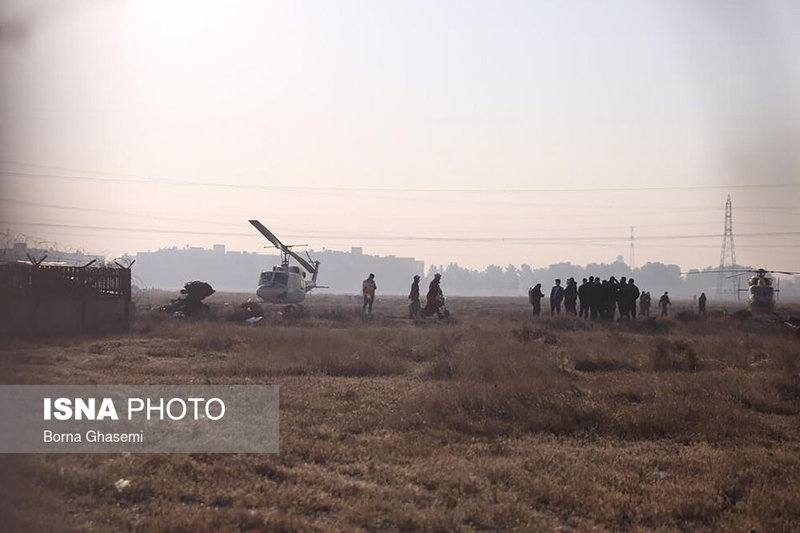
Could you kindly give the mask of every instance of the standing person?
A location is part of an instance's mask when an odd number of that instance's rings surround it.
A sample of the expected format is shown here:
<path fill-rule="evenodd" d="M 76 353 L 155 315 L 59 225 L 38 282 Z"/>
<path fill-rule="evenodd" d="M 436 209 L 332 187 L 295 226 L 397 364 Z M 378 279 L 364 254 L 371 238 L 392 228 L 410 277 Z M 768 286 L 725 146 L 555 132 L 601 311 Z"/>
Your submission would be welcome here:
<path fill-rule="evenodd" d="M 628 300 L 627 305 L 631 320 L 636 320 L 636 302 L 639 298 L 641 293 L 638 287 L 634 283 L 634 279 L 630 278 L 628 281 L 628 291 L 627 296 Z"/>
<path fill-rule="evenodd" d="M 541 310 L 541 299 L 545 296 L 541 290 L 541 284 L 537 283 L 535 286 L 530 288 L 528 292 L 529 301 L 532 306 L 532 313 L 534 317 L 540 316 Z"/>
<path fill-rule="evenodd" d="M 624 276 L 622 276 L 619 281 L 619 285 L 617 286 L 616 297 L 616 304 L 619 310 L 620 320 L 623 320 L 629 318 L 628 310 L 627 305 L 627 278 Z"/>
<path fill-rule="evenodd" d="M 603 282 L 604 292 L 604 318 L 607 320 L 614 321 L 616 310 L 616 298 L 618 283 L 614 276 L 610 276 L 607 282 Z"/>
<path fill-rule="evenodd" d="M 420 276 L 415 274 L 413 280 L 408 298 L 410 300 L 409 309 L 409 319 L 416 319 L 420 317 L 421 310 L 420 297 L 420 290 L 419 286 Z"/>
<path fill-rule="evenodd" d="M 645 316 L 643 317 L 649 318 L 649 314 L 651 302 L 650 292 L 646 291 L 641 294 L 640 301 L 640 315 Z"/>
<path fill-rule="evenodd" d="M 441 298 L 443 294 L 440 287 L 441 274 L 436 273 L 433 280 L 430 283 L 428 292 L 426 296 L 426 305 L 422 311 L 422 316 L 431 316 L 436 313 L 439 318 L 443 318 L 440 309 Z"/>
<path fill-rule="evenodd" d="M 551 316 L 556 314 L 560 314 L 561 306 L 562 301 L 564 297 L 564 289 L 561 285 L 561 280 L 556 278 L 555 282 L 555 286 L 552 287 L 550 295 L 550 302 Z"/>
<path fill-rule="evenodd" d="M 668 307 L 672 304 L 668 296 L 668 292 L 666 291 L 662 296 L 659 301 L 659 305 L 661 310 L 661 316 L 668 316 Z"/>
<path fill-rule="evenodd" d="M 362 314 L 371 314 L 376 291 L 377 287 L 374 274 L 370 273 L 367 279 L 362 282 L 362 291 L 363 299 Z"/>
<path fill-rule="evenodd" d="M 588 295 L 590 290 L 589 285 L 593 281 L 593 277 L 590 276 L 589 281 L 585 278 L 583 278 L 582 283 L 578 288 L 579 308 L 579 316 L 582 318 L 587 318 L 589 313 L 589 306 Z"/>
<path fill-rule="evenodd" d="M 574 278 L 570 277 L 567 282 L 566 288 L 564 290 L 564 296 L 565 312 L 569 314 L 577 315 L 576 306 L 578 295 L 578 289 L 577 284 Z"/>
<path fill-rule="evenodd" d="M 703 292 L 700 296 L 698 301 L 699 309 L 699 313 L 703 318 L 707 318 L 706 311 L 706 305 L 707 299 L 705 293 Z"/>
<path fill-rule="evenodd" d="M 589 293 L 590 297 L 590 314 L 592 320 L 596 320 L 602 316 L 602 301 L 603 287 L 599 276 L 594 276 L 594 282 Z"/>

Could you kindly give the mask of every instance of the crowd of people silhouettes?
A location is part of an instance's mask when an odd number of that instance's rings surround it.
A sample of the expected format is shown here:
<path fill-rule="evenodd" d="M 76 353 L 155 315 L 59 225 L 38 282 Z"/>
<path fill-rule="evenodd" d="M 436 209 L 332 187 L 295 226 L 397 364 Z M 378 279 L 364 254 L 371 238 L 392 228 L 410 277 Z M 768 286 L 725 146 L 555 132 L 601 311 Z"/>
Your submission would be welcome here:
<path fill-rule="evenodd" d="M 560 315 L 562 301 L 566 313 L 594 320 L 613 320 L 619 314 L 620 319 L 635 320 L 637 315 L 637 300 L 639 300 L 639 315 L 649 316 L 649 292 L 642 293 L 631 278 L 622 277 L 618 280 L 613 276 L 606 280 L 591 275 L 588 279 L 584 278 L 579 286 L 574 278 L 567 279 L 566 287 L 562 287 L 560 279 L 556 279 L 550 293 L 550 307 L 551 315 Z M 539 316 L 541 312 L 541 300 L 544 296 L 541 290 L 541 284 L 537 284 L 528 290 L 529 301 L 532 306 L 533 316 Z"/>
<path fill-rule="evenodd" d="M 650 317 L 651 294 L 646 291 L 642 292 L 636 285 L 633 278 L 628 279 L 623 275 L 618 281 L 613 275 L 604 281 L 599 277 L 591 276 L 583 279 L 579 286 L 573 277 L 568 278 L 565 288 L 561 283 L 561 279 L 556 279 L 549 298 L 551 316 L 560 315 L 563 303 L 565 313 L 593 320 L 614 320 L 618 316 L 620 320 L 635 320 L 637 316 Z M 426 298 L 426 305 L 422 307 L 420 299 L 419 275 L 414 275 L 409 295 L 409 319 L 419 319 L 435 315 L 440 318 L 449 317 L 441 284 L 441 274 L 436 273 L 430 283 Z M 371 314 L 377 287 L 373 273 L 362 284 L 363 305 L 362 314 Z M 541 282 L 528 289 L 528 296 L 534 318 L 541 315 L 541 300 L 546 296 L 542 291 Z M 661 317 L 668 316 L 671 303 L 667 290 L 658 301 Z M 698 302 L 700 315 L 706 317 L 706 295 L 702 293 Z"/>

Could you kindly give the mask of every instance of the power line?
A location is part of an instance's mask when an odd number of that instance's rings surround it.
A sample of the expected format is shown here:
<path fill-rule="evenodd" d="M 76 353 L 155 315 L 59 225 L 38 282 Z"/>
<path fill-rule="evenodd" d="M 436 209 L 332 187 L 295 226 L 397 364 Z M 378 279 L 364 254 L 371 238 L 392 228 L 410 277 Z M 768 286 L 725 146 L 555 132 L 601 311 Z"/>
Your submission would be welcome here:
<path fill-rule="evenodd" d="M 0 198 L 0 202 L 27 206 L 117 215 L 121 215 L 186 222 L 199 223 L 207 222 L 207 220 L 192 219 L 145 214 L 128 211 L 53 204 L 49 203 L 7 198 Z M 658 206 L 660 205 L 649 206 L 616 204 L 612 205 L 582 204 L 570 203 L 571 207 L 583 211 L 590 209 L 637 209 L 649 211 L 665 210 L 671 213 L 680 212 L 717 212 L 716 208 L 707 206 L 698 208 L 688 207 Z M 716 224 L 713 220 L 694 222 L 666 223 L 638 225 L 642 227 L 687 226 L 695 226 L 699 224 Z M 800 215 L 800 212 L 784 211 L 791 209 L 783 206 L 760 206 L 748 208 L 740 207 L 739 211 L 745 210 L 758 211 L 766 210 L 783 211 L 787 214 L 793 214 Z M 488 202 L 484 199 L 476 198 L 466 203 L 479 202 L 484 205 L 516 205 L 530 207 L 530 202 L 502 202 L 494 201 Z M 535 207 L 563 207 L 564 203 L 554 204 L 547 204 L 537 203 Z M 594 213 L 583 214 L 579 212 L 569 215 L 573 218 L 580 216 L 593 217 L 598 216 Z M 239 215 L 219 215 L 223 217 L 233 218 Z M 550 215 L 543 214 L 540 218 L 551 219 Z M 519 218 L 515 215 L 510 215 L 506 218 Z M 459 202 L 447 202 L 450 204 Z"/>
<path fill-rule="evenodd" d="M 92 208 L 13 199 L 0 197 L 0 202 L 24 206 L 63 210 L 119 216 L 119 215 L 140 218 L 197 224 L 209 224 L 209 219 L 198 219 L 145 214 L 122 210 Z M 686 222 L 670 222 L 647 224 L 637 224 L 640 228 L 687 227 L 692 227 L 716 225 L 718 221 L 710 221 Z M 225 216 L 221 215 L 215 217 L 214 224 L 218 226 L 235 227 L 242 227 L 240 222 L 221 223 L 220 218 L 242 218 L 238 215 L 231 215 Z M 619 225 L 598 226 L 594 225 L 583 227 L 570 227 L 573 231 L 617 229 Z M 796 227 L 784 224 L 772 224 L 761 222 L 750 223 L 744 225 L 751 226 L 781 228 Z M 316 230 L 308 230 L 300 229 L 301 232 L 325 235 L 336 233 Z M 574 205 L 572 207 L 586 207 Z M 745 208 L 739 208 L 740 212 Z"/>
<path fill-rule="evenodd" d="M 115 210 L 72 206 L 59 205 L 40 202 L 0 198 L 0 202 L 26 206 L 73 211 L 111 215 L 118 216 L 120 215 L 159 220 L 164 220 L 176 222 L 205 223 L 207 220 L 192 219 L 154 215 Z M 233 224 L 228 225 L 233 226 Z"/>
<path fill-rule="evenodd" d="M 318 238 L 364 240 L 393 241 L 469 242 L 484 243 L 579 243 L 602 242 L 617 242 L 629 240 L 630 236 L 556 237 L 510 237 L 498 236 L 476 237 L 435 236 L 384 235 L 372 234 L 338 234 L 334 233 L 313 235 L 314 231 L 306 233 L 286 236 L 293 238 L 313 237 Z M 93 230 L 121 232 L 172 234 L 247 237 L 255 236 L 252 232 L 243 232 L 196 230 L 102 226 L 75 224 L 36 222 L 20 222 L 0 220 L 0 224 Z M 660 235 L 638 236 L 636 239 L 649 241 L 707 239 L 723 237 L 721 234 L 684 234 L 680 235 Z M 783 231 L 779 232 L 756 232 L 740 234 L 740 238 L 800 236 L 800 231 Z"/>
<path fill-rule="evenodd" d="M 134 183 L 188 187 L 223 188 L 241 190 L 287 191 L 308 192 L 363 192 L 448 193 L 504 194 L 511 193 L 569 193 L 574 192 L 617 193 L 621 192 L 705 190 L 734 189 L 799 188 L 800 183 L 779 183 L 728 185 L 689 185 L 685 186 L 623 187 L 535 188 L 417 188 L 369 187 L 328 187 L 297 185 L 256 185 L 190 181 L 178 181 L 159 178 L 131 178 L 95 177 L 65 174 L 56 174 L 0 170 L 0 174 L 8 176 L 20 176 L 47 179 L 57 179 L 117 183 Z"/>

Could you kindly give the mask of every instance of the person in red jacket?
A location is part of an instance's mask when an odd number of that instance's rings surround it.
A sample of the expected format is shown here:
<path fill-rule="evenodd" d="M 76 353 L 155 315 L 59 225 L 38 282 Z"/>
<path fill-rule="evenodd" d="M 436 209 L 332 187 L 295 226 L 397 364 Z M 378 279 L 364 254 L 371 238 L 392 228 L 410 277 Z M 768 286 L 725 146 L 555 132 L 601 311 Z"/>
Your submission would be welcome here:
<path fill-rule="evenodd" d="M 443 316 L 440 310 L 441 302 L 441 298 L 443 294 L 440 285 L 441 274 L 436 273 L 433 280 L 429 283 L 429 289 L 426 298 L 426 305 L 422 311 L 422 316 L 427 317 L 436 314 L 442 319 Z"/>

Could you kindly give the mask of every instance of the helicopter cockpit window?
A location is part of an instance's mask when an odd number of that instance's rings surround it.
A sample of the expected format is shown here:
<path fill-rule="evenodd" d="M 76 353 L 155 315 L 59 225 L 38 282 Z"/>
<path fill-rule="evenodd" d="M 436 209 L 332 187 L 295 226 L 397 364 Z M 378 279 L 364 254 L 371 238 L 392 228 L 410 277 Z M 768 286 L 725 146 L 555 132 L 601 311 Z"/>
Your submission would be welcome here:
<path fill-rule="evenodd" d="M 274 272 L 272 278 L 273 285 L 286 286 L 288 281 L 288 274 L 284 272 Z"/>
<path fill-rule="evenodd" d="M 262 285 L 270 283 L 272 279 L 272 272 L 262 272 L 260 276 L 259 283 L 259 285 Z"/>

